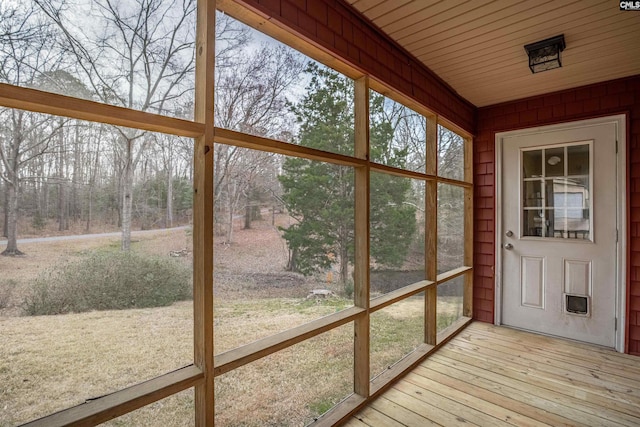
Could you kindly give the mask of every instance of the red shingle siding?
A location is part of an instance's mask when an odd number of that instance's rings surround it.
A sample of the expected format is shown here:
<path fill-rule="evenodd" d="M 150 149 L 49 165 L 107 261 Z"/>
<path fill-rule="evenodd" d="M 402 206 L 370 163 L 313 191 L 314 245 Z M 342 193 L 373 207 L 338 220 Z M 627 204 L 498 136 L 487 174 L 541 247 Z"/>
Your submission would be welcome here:
<path fill-rule="evenodd" d="M 494 225 L 495 218 L 494 151 L 496 132 L 622 113 L 629 113 L 627 150 L 628 154 L 628 256 L 629 273 L 627 279 L 629 288 L 628 309 L 628 352 L 640 355 L 640 75 L 629 78 L 621 79 L 541 96 L 477 109 L 477 130 L 474 148 L 474 180 L 476 184 L 474 199 L 475 227 L 474 258 L 474 318 L 489 322 L 493 322 L 495 252 Z"/>
<path fill-rule="evenodd" d="M 474 312 L 474 318 L 488 322 L 493 322 L 493 306 L 494 302 L 493 293 L 495 256 L 494 255 L 494 226 L 495 220 L 494 199 L 495 195 L 494 186 L 494 146 L 493 141 L 486 137 L 481 137 L 474 140 L 474 181 L 475 185 L 474 204 L 475 223 L 474 228 L 474 298 L 473 302 Z M 512 109 L 505 109 L 505 114 L 510 113 Z"/>
<path fill-rule="evenodd" d="M 365 73 L 390 86 L 446 118 L 472 134 L 475 129 L 475 118 L 476 108 L 461 97 L 430 70 L 411 56 L 401 47 L 381 32 L 348 4 L 342 0 L 235 0 L 274 22 L 304 37 Z"/>

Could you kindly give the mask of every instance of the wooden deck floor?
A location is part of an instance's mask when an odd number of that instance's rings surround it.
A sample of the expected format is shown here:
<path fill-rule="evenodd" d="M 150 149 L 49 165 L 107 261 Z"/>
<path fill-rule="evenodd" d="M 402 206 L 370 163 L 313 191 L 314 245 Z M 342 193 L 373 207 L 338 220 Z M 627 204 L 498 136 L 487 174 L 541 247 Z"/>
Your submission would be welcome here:
<path fill-rule="evenodd" d="M 640 357 L 621 354 L 606 349 L 475 322 L 471 324 L 457 336 L 346 423 L 349 427 L 378 426 L 390 427 L 397 426 L 461 425 L 500 426 L 514 425 L 521 426 L 640 426 Z"/>

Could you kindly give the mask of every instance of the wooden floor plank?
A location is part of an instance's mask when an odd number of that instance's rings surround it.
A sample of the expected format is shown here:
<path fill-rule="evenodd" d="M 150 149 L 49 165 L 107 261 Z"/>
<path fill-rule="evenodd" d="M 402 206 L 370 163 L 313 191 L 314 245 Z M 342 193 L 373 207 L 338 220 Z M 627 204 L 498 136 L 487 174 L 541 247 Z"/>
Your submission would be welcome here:
<path fill-rule="evenodd" d="M 527 356 L 541 358 L 547 358 L 569 363 L 576 369 L 584 371 L 595 371 L 613 375 L 612 381 L 617 382 L 616 376 L 634 381 L 640 381 L 640 366 L 636 366 L 628 363 L 617 363 L 615 359 L 607 362 L 597 360 L 586 360 L 580 353 L 564 354 L 560 352 L 549 351 L 546 347 L 532 346 L 520 339 L 515 340 L 498 336 L 487 336 L 485 332 L 474 333 L 467 333 L 459 337 L 472 344 L 481 345 L 487 345 L 493 348 L 500 347 L 511 353 L 521 353 Z"/>
<path fill-rule="evenodd" d="M 522 402 L 502 393 L 494 391 L 480 380 L 463 378 L 463 379 L 441 373 L 430 368 L 434 365 L 429 364 L 413 371 L 418 375 L 424 376 L 433 379 L 442 385 L 446 385 L 486 401 L 502 407 L 507 408 L 525 417 L 532 419 L 536 425 L 567 426 L 572 425 L 570 420 L 529 405 L 528 402 Z"/>
<path fill-rule="evenodd" d="M 518 390 L 523 389 L 528 396 L 533 400 L 541 399 L 540 402 L 553 402 L 551 411 L 560 415 L 583 420 L 591 425 L 601 425 L 606 421 L 614 421 L 618 424 L 633 427 L 637 425 L 637 418 L 611 408 L 614 400 L 597 399 L 601 396 L 584 393 L 582 400 L 568 395 L 564 395 L 550 388 L 543 388 L 535 373 L 511 371 L 503 366 L 484 371 L 478 374 L 488 380 Z M 476 363 L 470 358 L 454 357 L 442 361 L 449 366 L 454 366 L 459 369 L 470 374 L 483 369 L 478 367 L 482 363 Z M 450 360 L 455 360 L 454 365 L 450 364 Z M 435 361 L 440 361 L 439 357 L 434 357 Z M 549 408 L 550 403 L 546 403 L 545 407 Z M 556 389 L 562 389 L 560 384 Z M 594 401 L 601 402 L 599 406 Z"/>
<path fill-rule="evenodd" d="M 510 382 L 508 380 L 486 372 L 479 372 L 478 377 L 474 372 L 479 371 L 476 367 L 469 366 L 454 360 L 444 359 L 440 358 L 437 360 L 432 360 L 429 368 L 441 373 L 471 382 L 477 384 L 486 389 L 526 404 L 535 408 L 539 411 L 554 414 L 562 419 L 557 423 L 567 425 L 573 425 L 573 420 L 581 419 L 583 425 L 587 425 L 598 427 L 602 425 L 602 420 L 596 420 L 595 417 L 589 417 L 591 422 L 586 422 L 581 412 L 567 407 L 552 399 L 548 399 L 538 396 L 539 393 L 532 394 L 533 387 L 526 387 L 525 382 L 519 386 L 515 384 L 509 385 L 502 384 Z"/>
<path fill-rule="evenodd" d="M 461 425 L 470 426 L 478 426 L 478 424 L 473 423 L 467 419 L 462 415 L 457 415 L 442 409 L 436 406 L 418 399 L 411 395 L 402 392 L 395 388 L 392 388 L 384 393 L 384 397 L 411 411 L 421 415 L 440 425 L 447 426 Z"/>
<path fill-rule="evenodd" d="M 522 351 L 493 342 L 479 342 L 462 338 L 448 348 L 455 350 L 467 350 L 510 363 L 516 364 L 557 376 L 562 380 L 567 378 L 605 389 L 623 393 L 628 392 L 633 395 L 640 395 L 640 390 L 634 391 L 634 387 L 638 384 L 638 380 L 632 377 L 626 377 L 603 372 L 596 369 L 577 365 L 572 362 L 551 357 L 543 357 L 532 352 Z"/>
<path fill-rule="evenodd" d="M 468 337 L 472 333 L 476 339 L 489 340 L 493 342 L 509 342 L 521 346 L 523 350 L 532 351 L 537 351 L 562 357 L 568 357 L 585 366 L 591 365 L 595 368 L 601 367 L 609 369 L 621 370 L 626 375 L 640 376 L 640 365 L 634 356 L 618 353 L 611 349 L 604 349 L 598 346 L 593 346 L 592 352 L 582 344 L 572 346 L 575 342 L 563 339 L 532 334 L 508 328 L 500 328 L 508 330 L 508 334 L 493 332 L 489 329 L 476 327 L 466 329 Z"/>
<path fill-rule="evenodd" d="M 346 425 L 356 427 L 444 425 L 517 426 L 541 427 L 546 425 L 555 426 L 640 426 L 640 358 L 621 354 L 605 348 L 483 323 L 474 322 L 359 413 L 350 419 Z"/>
<path fill-rule="evenodd" d="M 390 427 L 404 427 L 404 424 L 397 421 L 383 413 L 375 409 L 370 406 L 367 406 L 355 416 L 358 420 L 367 425 L 371 427 L 389 426 Z"/>
<path fill-rule="evenodd" d="M 351 417 L 341 426 L 345 427 L 365 427 L 368 425 L 355 417 Z"/>
<path fill-rule="evenodd" d="M 476 409 L 505 422 L 509 424 L 524 427 L 539 427 L 546 426 L 546 424 L 499 405 L 493 403 L 488 400 L 476 397 L 476 395 L 487 397 L 482 391 L 475 395 L 469 393 L 470 389 L 470 385 L 466 383 L 460 383 L 457 388 L 454 379 L 449 380 L 441 378 L 439 382 L 435 379 L 419 375 L 416 373 L 409 373 L 403 380 L 429 390 Z"/>
<path fill-rule="evenodd" d="M 371 403 L 371 407 L 385 414 L 404 425 L 409 426 L 440 426 L 440 425 L 427 418 L 412 411 L 384 397 L 382 397 Z"/>
<path fill-rule="evenodd" d="M 502 327 L 480 322 L 474 322 L 465 330 L 472 331 L 487 331 L 498 336 L 509 337 L 513 337 L 540 345 L 547 346 L 547 348 L 572 354 L 578 354 L 589 355 L 604 361 L 626 360 L 637 366 L 638 364 L 637 357 L 626 354 L 616 352 L 612 349 L 600 346 L 583 343 L 557 337 L 553 337 L 539 334 L 535 334 L 508 327 Z"/>
<path fill-rule="evenodd" d="M 447 355 L 458 360 L 472 365 L 479 369 L 489 371 L 495 374 L 526 382 L 528 384 L 537 386 L 548 391 L 575 397 L 583 401 L 593 403 L 600 411 L 600 406 L 631 414 L 635 414 L 640 403 L 640 399 L 636 396 L 638 388 L 631 385 L 620 390 L 619 385 L 608 384 L 600 382 L 597 386 L 590 383 L 585 383 L 569 376 L 560 376 L 546 369 L 540 371 L 525 364 L 521 365 L 507 361 L 498 355 L 493 359 L 487 353 L 470 351 L 452 344 L 440 355 Z"/>
<path fill-rule="evenodd" d="M 478 353 L 490 360 L 498 360 L 504 363 L 530 369 L 534 371 L 547 374 L 551 378 L 574 384 L 579 384 L 588 389 L 604 394 L 615 393 L 627 395 L 631 398 L 640 398 L 640 389 L 635 386 L 639 383 L 616 377 L 618 381 L 612 381 L 608 375 L 591 370 L 578 370 L 573 365 L 551 359 L 537 359 L 526 352 L 515 354 L 502 349 L 496 344 L 489 346 L 478 346 L 468 343 L 463 340 L 458 340 L 446 349 L 442 350 L 464 353 Z"/>
<path fill-rule="evenodd" d="M 507 427 L 510 425 L 502 420 L 468 406 L 463 403 L 459 402 L 454 399 L 450 399 L 424 388 L 418 386 L 407 381 L 402 381 L 394 386 L 394 388 L 417 399 L 427 403 L 436 407 L 440 410 L 446 411 L 453 415 L 455 415 L 478 425 L 490 425 L 498 427 Z"/>

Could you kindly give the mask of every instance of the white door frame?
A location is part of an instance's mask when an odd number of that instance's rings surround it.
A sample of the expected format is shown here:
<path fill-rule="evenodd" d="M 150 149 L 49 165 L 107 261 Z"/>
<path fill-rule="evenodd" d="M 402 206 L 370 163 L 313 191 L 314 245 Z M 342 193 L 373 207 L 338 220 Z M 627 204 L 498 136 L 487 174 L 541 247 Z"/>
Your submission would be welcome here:
<path fill-rule="evenodd" d="M 627 178 L 626 161 L 626 116 L 625 114 L 604 117 L 530 128 L 525 128 L 512 131 L 496 133 L 495 138 L 495 168 L 496 212 L 495 245 L 496 268 L 495 273 L 495 304 L 494 309 L 496 326 L 502 324 L 502 278 L 503 274 L 502 249 L 503 242 L 502 221 L 502 171 L 503 139 L 515 135 L 528 135 L 561 130 L 569 130 L 580 127 L 608 123 L 614 123 L 616 127 L 618 149 L 616 167 L 617 220 L 618 240 L 616 247 L 616 306 L 615 311 L 617 320 L 616 325 L 615 349 L 620 352 L 624 352 L 625 346 L 626 314 L 626 265 L 627 231 L 626 195 Z"/>

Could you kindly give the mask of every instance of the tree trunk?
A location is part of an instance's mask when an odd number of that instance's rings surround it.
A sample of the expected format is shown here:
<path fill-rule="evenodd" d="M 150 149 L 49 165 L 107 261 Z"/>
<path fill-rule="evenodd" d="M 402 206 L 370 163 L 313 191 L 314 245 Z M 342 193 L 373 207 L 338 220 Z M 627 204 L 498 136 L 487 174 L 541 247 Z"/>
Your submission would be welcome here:
<path fill-rule="evenodd" d="M 248 202 L 245 207 L 244 222 L 244 229 L 249 229 L 251 228 L 252 216 L 252 207 Z"/>
<path fill-rule="evenodd" d="M 81 151 L 80 136 L 80 126 L 77 122 L 75 125 L 74 152 L 74 156 L 72 178 L 72 184 L 70 202 L 70 216 L 75 224 L 81 218 L 81 209 L 79 201 L 80 198 L 78 194 L 78 190 L 82 181 Z"/>
<path fill-rule="evenodd" d="M 132 202 L 133 172 L 133 160 L 132 149 L 133 141 L 127 138 L 126 142 L 125 165 L 122 177 L 122 187 L 123 191 L 122 198 L 122 213 L 121 217 L 122 225 L 122 230 L 121 247 L 123 251 L 129 251 L 131 243 Z"/>
<path fill-rule="evenodd" d="M 7 237 L 8 235 L 8 209 L 9 199 L 8 186 L 6 183 L 4 186 L 4 211 L 3 232 L 3 236 Z"/>
<path fill-rule="evenodd" d="M 36 174 L 37 177 L 35 186 L 36 190 L 35 198 L 36 200 L 36 216 L 37 214 L 44 222 L 45 218 L 43 212 L 43 204 L 45 180 L 43 164 L 44 162 L 40 161 L 38 166 Z"/>
<path fill-rule="evenodd" d="M 229 216 L 226 242 L 230 244 L 232 243 L 233 233 L 233 227 L 234 215 L 233 204 L 231 200 L 229 200 L 229 208 L 228 212 Z"/>
<path fill-rule="evenodd" d="M 233 229 L 234 211 L 233 194 L 231 187 L 231 179 L 227 176 L 226 180 L 227 188 L 228 210 L 228 225 L 226 243 L 231 244 L 233 236 Z"/>
<path fill-rule="evenodd" d="M 42 214 L 46 221 L 47 220 L 49 219 L 49 201 L 50 196 L 49 189 L 49 183 L 48 178 L 49 177 L 45 178 L 43 173 L 43 203 Z"/>
<path fill-rule="evenodd" d="M 122 216 L 124 195 L 123 184 L 123 180 L 124 166 L 120 173 L 118 173 L 118 167 L 114 167 L 113 171 L 114 175 L 113 183 L 114 187 L 114 191 L 116 195 L 117 205 L 117 224 L 118 228 L 122 229 Z M 114 165 L 120 165 L 121 160 L 117 154 L 118 150 L 114 150 Z"/>
<path fill-rule="evenodd" d="M 69 201 L 69 196 L 70 190 L 69 186 L 65 183 L 63 187 L 64 189 L 65 196 L 64 213 L 64 230 L 69 230 L 70 226 L 70 216 L 71 218 L 70 212 L 71 214 L 70 209 L 71 205 Z"/>
<path fill-rule="evenodd" d="M 20 148 L 24 139 L 22 130 L 23 122 L 23 113 L 20 112 L 13 116 L 14 126 L 13 138 L 11 139 L 10 152 L 8 160 L 5 164 L 7 168 L 7 179 L 5 183 L 7 190 L 6 218 L 7 222 L 7 246 L 1 255 L 12 256 L 24 254 L 17 248 L 18 197 L 19 185 L 19 177 L 18 173 L 20 162 Z"/>
<path fill-rule="evenodd" d="M 88 207 L 86 225 L 85 230 L 88 234 L 89 232 L 91 227 L 92 213 L 92 203 L 93 189 L 91 185 L 88 190 Z"/>
<path fill-rule="evenodd" d="M 93 214 L 92 208 L 93 206 L 92 201 L 94 186 L 95 188 L 96 177 L 98 173 L 100 146 L 101 139 L 102 135 L 102 128 L 101 128 L 97 139 L 96 152 L 93 170 L 92 172 L 91 168 L 91 164 L 89 164 L 89 172 L 90 180 L 89 178 L 88 199 L 88 208 L 86 228 L 87 233 L 91 230 L 92 212 Z M 115 169 L 115 162 L 114 167 Z"/>
<path fill-rule="evenodd" d="M 346 238 L 340 246 L 340 280 L 343 285 L 347 284 L 348 278 L 348 264 L 349 266 L 348 248 Z"/>
<path fill-rule="evenodd" d="M 298 272 L 297 267 L 297 248 L 294 248 L 289 250 L 289 257 L 286 269 L 287 271 Z"/>
<path fill-rule="evenodd" d="M 66 216 L 66 187 L 63 182 L 60 181 L 58 184 L 58 215 L 59 231 L 62 231 L 68 229 L 67 225 Z"/>
<path fill-rule="evenodd" d="M 173 228 L 173 175 L 172 164 L 170 161 L 167 173 L 167 183 L 166 206 L 166 227 Z"/>
<path fill-rule="evenodd" d="M 249 183 L 247 184 L 246 193 L 245 209 L 244 218 L 244 229 L 251 229 L 251 224 L 253 217 L 253 209 L 254 211 L 253 202 L 253 195 L 254 191 L 252 181 L 249 176 Z"/>
<path fill-rule="evenodd" d="M 59 128 L 59 132 L 58 169 L 57 173 L 58 185 L 58 217 L 59 231 L 67 230 L 66 223 L 66 187 L 64 183 L 64 139 L 63 128 Z"/>
<path fill-rule="evenodd" d="M 129 251 L 131 243 L 131 233 L 132 211 L 132 172 L 130 167 L 126 167 L 124 172 L 123 183 L 122 218 L 121 216 L 122 224 L 122 251 Z"/>
<path fill-rule="evenodd" d="M 17 249 L 17 227 L 18 205 L 18 192 L 15 183 L 15 176 L 11 176 L 11 182 L 6 183 L 7 189 L 7 247 L 1 254 L 7 256 L 23 255 L 23 253 Z"/>

